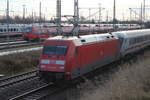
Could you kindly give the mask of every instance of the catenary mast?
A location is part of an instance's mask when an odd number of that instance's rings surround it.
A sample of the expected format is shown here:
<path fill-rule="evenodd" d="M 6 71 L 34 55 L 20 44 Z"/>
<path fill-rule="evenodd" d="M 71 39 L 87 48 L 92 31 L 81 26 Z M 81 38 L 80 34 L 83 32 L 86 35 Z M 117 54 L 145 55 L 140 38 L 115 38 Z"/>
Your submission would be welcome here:
<path fill-rule="evenodd" d="M 61 35 L 62 34 L 61 27 L 61 0 L 57 0 L 57 8 L 56 6 L 57 10 L 56 15 L 57 13 L 56 17 L 57 16 L 56 22 L 57 20 L 57 35 Z"/>
<path fill-rule="evenodd" d="M 78 26 L 79 22 L 79 4 L 78 0 L 74 0 L 74 28 L 73 35 L 79 35 L 79 24 Z"/>

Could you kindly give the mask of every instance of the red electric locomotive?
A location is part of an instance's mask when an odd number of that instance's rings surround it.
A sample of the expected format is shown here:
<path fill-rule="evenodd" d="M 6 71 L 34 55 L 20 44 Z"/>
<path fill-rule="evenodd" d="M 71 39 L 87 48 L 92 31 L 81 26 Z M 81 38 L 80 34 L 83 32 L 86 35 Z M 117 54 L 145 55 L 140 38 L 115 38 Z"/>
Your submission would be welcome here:
<path fill-rule="evenodd" d="M 47 39 L 44 43 L 43 52 L 40 58 L 39 71 L 39 75 L 46 79 L 47 80 L 53 81 L 61 79 L 68 80 L 70 80 L 78 77 L 95 69 L 114 61 L 115 60 L 119 58 L 119 48 L 120 48 L 117 37 L 107 33 L 108 34 L 102 34 L 88 35 L 77 37 L 78 36 L 67 37 L 63 36 L 59 36 Z"/>
<path fill-rule="evenodd" d="M 24 32 L 23 37 L 25 40 L 37 40 L 46 39 L 55 35 L 57 35 L 57 27 L 55 26 L 51 26 L 53 27 L 45 27 L 47 28 L 41 27 L 30 27 L 26 28 Z M 79 29 L 79 34 L 82 35 L 87 35 L 92 33 L 93 32 L 98 32 L 102 33 L 107 32 L 108 29 L 100 28 L 95 26 L 93 27 L 89 27 L 91 28 L 84 26 L 80 26 Z M 61 29 L 62 33 L 68 33 L 72 32 L 73 28 L 72 26 L 62 26 Z"/>
<path fill-rule="evenodd" d="M 28 27 L 27 29 L 26 27 L 24 34 L 23 33 L 23 38 L 26 40 L 41 40 L 46 39 L 53 36 L 54 35 L 50 34 L 50 30 L 49 32 L 50 28 L 38 27 Z M 53 28 L 52 26 L 51 31 Z"/>

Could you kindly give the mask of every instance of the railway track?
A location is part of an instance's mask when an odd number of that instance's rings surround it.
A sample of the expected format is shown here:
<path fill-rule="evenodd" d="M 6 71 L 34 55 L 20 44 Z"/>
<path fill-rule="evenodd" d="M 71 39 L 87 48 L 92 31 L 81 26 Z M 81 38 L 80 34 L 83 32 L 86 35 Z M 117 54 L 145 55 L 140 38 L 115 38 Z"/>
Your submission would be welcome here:
<path fill-rule="evenodd" d="M 39 81 L 39 77 L 36 75 L 37 71 L 36 70 L 34 71 L 29 72 L 22 74 L 18 75 L 3 79 L 0 80 L 0 100 L 8 100 L 14 97 L 25 93 L 30 91 L 34 89 L 36 89 L 40 87 L 45 85 L 47 83 L 45 83 L 41 81 Z"/>
<path fill-rule="evenodd" d="M 10 100 L 39 100 L 43 98 L 48 95 L 49 95 L 49 89 L 51 86 L 51 89 L 53 84 L 46 84 L 42 86 L 41 86 L 38 88 L 32 90 L 24 93 L 22 94 L 9 99 Z M 52 89 L 51 92 L 54 92 Z"/>
<path fill-rule="evenodd" d="M 0 33 L 0 38 L 8 38 L 21 37 L 22 35 L 22 33 L 12 33 L 14 34 L 6 33 Z"/>
<path fill-rule="evenodd" d="M 22 41 L 23 41 L 23 38 L 21 37 L 13 37 L 15 38 L 10 38 L 9 40 L 6 38 L 0 38 L 0 43 L 9 42 Z"/>
<path fill-rule="evenodd" d="M 17 96 L 11 98 L 8 100 L 45 100 L 47 98 L 52 98 L 47 100 L 53 100 L 53 98 L 52 97 L 56 95 L 69 88 L 70 86 L 65 85 L 61 87 L 59 87 L 53 83 L 48 83 L 50 84 L 43 84 L 43 86 L 41 86 L 32 90 L 29 91 Z"/>
<path fill-rule="evenodd" d="M 2 99 L 3 100 L 55 100 L 53 99 L 44 99 L 47 98 L 51 98 L 56 95 L 68 88 L 72 87 L 70 86 L 65 87 L 59 88 L 61 87 L 56 87 L 55 84 L 51 83 L 49 84 L 45 83 L 42 81 L 40 81 L 38 77 L 34 77 L 37 79 L 34 79 L 30 80 L 30 78 L 27 82 L 27 80 L 23 81 L 20 81 L 23 83 L 20 85 L 17 84 L 17 87 L 10 88 L 10 89 L 6 91 L 1 93 L 0 91 L 0 99 L 1 99 L 1 95 L 2 95 L 5 94 L 4 96 Z M 100 72 L 101 74 L 102 72 L 102 77 L 105 77 L 105 79 L 109 78 L 109 75 L 112 75 L 110 74 L 116 72 L 118 68 L 115 67 L 117 66 L 119 67 L 122 62 L 122 61 L 118 61 L 116 62 L 115 62 L 111 64 L 105 66 L 106 69 L 102 70 L 103 69 L 97 70 L 96 69 L 96 73 L 95 71 L 93 76 L 92 73 L 93 75 L 92 71 L 90 75 L 90 73 L 85 77 L 89 77 L 89 79 L 93 79 L 93 77 L 98 76 Z M 130 60 L 134 58 L 135 60 L 136 56 L 131 56 L 131 58 L 125 58 L 129 60 L 128 61 L 124 60 L 123 60 L 124 63 L 128 63 L 129 61 Z M 96 79 L 99 80 L 101 80 L 101 75 L 100 77 Z M 13 93 L 9 93 L 9 95 L 6 94 L 4 93 L 11 92 Z M 1 81 L 4 82 L 2 79 L 0 82 L 1 85 Z M 141 53 L 138 53 L 134 55 L 140 54 Z M 115 68 L 116 69 L 112 69 L 111 67 Z M 32 84 L 30 83 L 29 85 L 29 82 L 32 82 Z M 24 87 L 23 88 L 23 89 L 20 88 Z M 38 85 L 36 86 L 33 85 Z M 1 87 L 0 90 L 1 92 Z M 102 82 L 101 84 L 103 84 Z M 9 81 L 10 83 L 10 80 Z M 7 96 L 7 99 L 6 98 Z"/>
<path fill-rule="evenodd" d="M 4 46 L 10 44 L 8 45 L 16 44 L 27 43 L 27 41 L 10 41 L 8 42 L 0 42 L 0 46 Z"/>
<path fill-rule="evenodd" d="M 5 100 L 34 100 L 32 99 L 36 100 L 40 100 L 39 99 L 44 97 L 48 95 L 50 94 L 48 93 L 55 93 L 53 92 L 58 91 L 60 90 L 56 89 L 54 85 L 52 84 L 54 83 L 48 84 L 46 83 L 41 80 L 40 82 L 39 77 L 34 77 L 30 78 L 32 77 L 29 78 L 21 81 L 20 79 L 20 83 L 16 82 L 14 86 L 11 85 L 10 87 L 0 88 L 0 99 Z M 14 85 L 14 82 L 13 83 Z"/>
<path fill-rule="evenodd" d="M 41 42 L 35 42 L 21 41 L 17 41 L 15 42 L 8 42 L 0 43 L 0 50 L 8 49 L 13 48 L 23 47 L 37 45 L 41 45 L 43 43 Z"/>
<path fill-rule="evenodd" d="M 27 80 L 31 79 L 36 77 L 37 70 L 33 71 L 25 73 L 18 75 L 7 78 L 3 79 L 0 80 L 0 89 L 6 88 L 10 86 L 15 85 L 17 83 Z"/>
<path fill-rule="evenodd" d="M 64 90 L 64 88 L 60 88 L 55 86 L 54 83 L 48 83 L 50 84 L 43 82 L 45 81 L 40 80 L 38 76 L 36 76 L 37 71 L 32 71 L 27 73 L 26 73 L 10 77 L 5 79 L 1 79 L 0 82 L 0 99 L 7 100 L 44 100 L 45 97 L 50 96 L 56 93 L 62 91 L 60 90 Z M 4 94 L 6 95 L 3 95 Z"/>

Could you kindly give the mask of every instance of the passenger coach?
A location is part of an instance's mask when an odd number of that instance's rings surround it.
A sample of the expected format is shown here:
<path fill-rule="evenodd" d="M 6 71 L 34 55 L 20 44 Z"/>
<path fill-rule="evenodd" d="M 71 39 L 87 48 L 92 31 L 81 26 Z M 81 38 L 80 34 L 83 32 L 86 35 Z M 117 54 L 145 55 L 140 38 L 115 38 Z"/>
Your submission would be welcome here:
<path fill-rule="evenodd" d="M 141 49 L 150 45 L 150 29 L 145 29 L 141 30 L 137 30 L 125 31 L 115 32 L 113 33 L 115 36 L 116 34 L 119 39 L 120 44 L 121 48 L 120 48 L 121 50 L 120 51 L 123 57 L 124 56 L 128 54 L 132 54 L 131 53 L 139 51 Z"/>

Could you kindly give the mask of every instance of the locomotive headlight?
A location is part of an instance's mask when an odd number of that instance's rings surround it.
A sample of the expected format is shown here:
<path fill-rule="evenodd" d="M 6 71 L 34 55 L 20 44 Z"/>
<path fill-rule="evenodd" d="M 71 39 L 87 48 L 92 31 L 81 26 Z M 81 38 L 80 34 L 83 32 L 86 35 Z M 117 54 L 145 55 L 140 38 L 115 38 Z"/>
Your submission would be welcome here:
<path fill-rule="evenodd" d="M 57 59 L 56 64 L 60 65 L 64 65 L 65 63 L 65 61 L 63 60 L 58 60 Z"/>
<path fill-rule="evenodd" d="M 50 60 L 41 60 L 40 63 L 43 64 L 50 64 Z"/>

